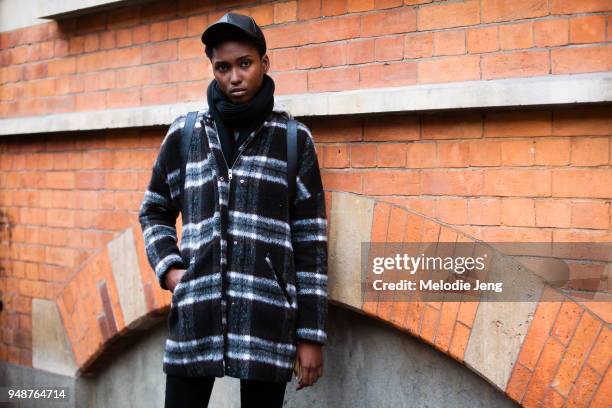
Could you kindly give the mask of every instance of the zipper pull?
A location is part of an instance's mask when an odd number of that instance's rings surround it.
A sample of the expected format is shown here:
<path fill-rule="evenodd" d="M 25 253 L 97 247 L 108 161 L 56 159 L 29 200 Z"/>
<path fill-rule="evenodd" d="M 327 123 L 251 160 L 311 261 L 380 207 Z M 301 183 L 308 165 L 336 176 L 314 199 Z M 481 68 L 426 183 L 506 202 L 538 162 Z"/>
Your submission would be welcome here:
<path fill-rule="evenodd" d="M 228 177 L 231 182 L 232 178 L 232 169 L 229 169 L 228 176 Z"/>

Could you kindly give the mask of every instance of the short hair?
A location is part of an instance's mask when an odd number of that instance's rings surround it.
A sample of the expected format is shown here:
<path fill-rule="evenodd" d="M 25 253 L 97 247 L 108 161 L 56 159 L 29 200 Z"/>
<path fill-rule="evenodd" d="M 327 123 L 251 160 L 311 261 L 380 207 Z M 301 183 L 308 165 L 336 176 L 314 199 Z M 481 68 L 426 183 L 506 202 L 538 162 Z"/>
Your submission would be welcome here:
<path fill-rule="evenodd" d="M 212 60 L 213 54 L 213 50 L 218 47 L 222 43 L 228 41 L 236 41 L 250 43 L 253 47 L 257 49 L 260 59 L 265 55 L 265 50 L 262 45 L 258 43 L 255 39 L 239 29 L 233 29 L 232 27 L 228 27 L 212 39 L 209 43 L 205 45 L 205 53 L 210 60 Z"/>

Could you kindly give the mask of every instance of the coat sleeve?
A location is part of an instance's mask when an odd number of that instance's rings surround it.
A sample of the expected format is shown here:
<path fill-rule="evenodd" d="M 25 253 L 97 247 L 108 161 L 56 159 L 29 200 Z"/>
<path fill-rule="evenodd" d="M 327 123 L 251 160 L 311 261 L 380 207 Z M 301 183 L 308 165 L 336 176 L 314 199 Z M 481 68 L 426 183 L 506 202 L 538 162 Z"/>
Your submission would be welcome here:
<path fill-rule="evenodd" d="M 156 274 L 161 288 L 169 290 L 164 282 L 167 271 L 172 267 L 185 268 L 177 242 L 176 220 L 179 213 L 179 209 L 176 203 L 178 184 L 178 170 L 167 174 L 167 167 L 166 163 L 168 154 L 172 150 L 170 140 L 180 133 L 180 116 L 172 123 L 162 143 L 157 157 L 152 168 L 151 177 L 139 210 L 139 219 L 143 235 L 146 253 L 149 264 Z"/>
<path fill-rule="evenodd" d="M 328 306 L 327 283 L 327 223 L 325 211 L 325 195 L 322 185 L 320 171 L 313 138 L 309 129 L 301 123 L 297 126 L 303 135 L 303 141 L 297 140 L 302 145 L 298 163 L 296 179 L 296 197 L 292 204 L 291 219 L 291 230 L 296 276 L 297 301 L 298 305 L 296 334 L 298 341 L 302 340 L 325 344 L 327 337 L 325 326 Z"/>

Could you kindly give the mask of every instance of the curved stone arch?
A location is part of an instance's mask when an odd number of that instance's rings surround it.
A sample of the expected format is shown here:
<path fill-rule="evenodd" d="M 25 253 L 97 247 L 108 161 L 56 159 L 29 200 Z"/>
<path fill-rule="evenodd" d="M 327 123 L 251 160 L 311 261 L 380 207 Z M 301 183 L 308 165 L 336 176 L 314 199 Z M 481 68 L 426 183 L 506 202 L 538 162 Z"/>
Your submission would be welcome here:
<path fill-rule="evenodd" d="M 500 302 L 363 302 L 361 296 L 361 246 L 355 242 L 479 242 L 444 223 L 392 202 L 352 193 L 326 192 L 329 224 L 329 301 L 382 320 L 405 332 L 409 333 L 467 366 L 514 400 L 526 406 L 536 406 L 546 401 L 562 401 L 573 398 L 576 388 L 572 385 L 583 377 L 581 369 L 592 348 L 597 357 L 589 357 L 590 369 L 609 382 L 609 363 L 612 352 L 609 346 L 610 330 L 600 317 L 540 281 L 531 281 L 537 302 L 513 302 L 511 306 Z M 140 334 L 164 316 L 170 303 L 171 293 L 161 289 L 146 259 L 140 226 L 134 225 L 116 237 L 75 274 L 58 296 L 56 303 L 36 300 L 33 306 L 45 313 L 33 313 L 33 330 L 53 332 L 55 341 L 33 343 L 33 367 L 64 374 L 80 375 L 89 373 L 106 358 L 112 358 L 112 350 Z M 557 319 L 560 310 L 571 310 L 579 319 Z M 566 343 L 552 333 L 553 324 L 556 331 L 568 333 Z"/>

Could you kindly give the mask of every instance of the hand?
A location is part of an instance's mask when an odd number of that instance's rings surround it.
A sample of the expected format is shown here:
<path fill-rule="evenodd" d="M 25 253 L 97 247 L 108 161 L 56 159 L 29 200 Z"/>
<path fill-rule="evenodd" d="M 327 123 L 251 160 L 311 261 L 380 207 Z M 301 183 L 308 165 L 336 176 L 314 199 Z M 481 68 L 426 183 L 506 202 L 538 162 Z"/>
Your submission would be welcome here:
<path fill-rule="evenodd" d="M 165 279 L 165 283 L 167 288 L 172 292 L 174 292 L 174 290 L 179 282 L 186 271 L 186 269 L 182 269 L 171 267 L 166 274 Z"/>
<path fill-rule="evenodd" d="M 300 341 L 297 346 L 296 359 L 294 363 L 294 372 L 298 381 L 297 390 L 313 385 L 322 375 L 323 371 L 323 360 L 322 345 L 314 342 Z"/>

